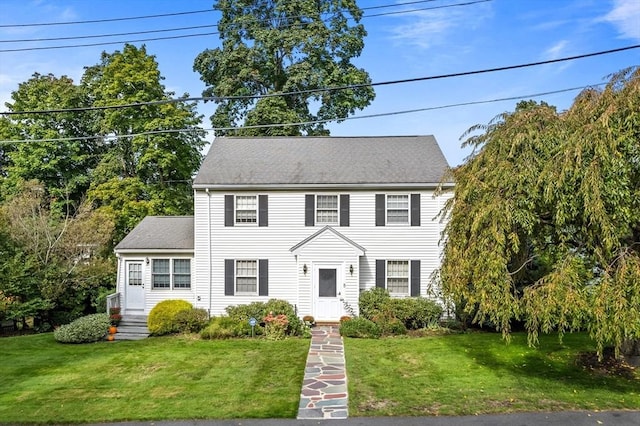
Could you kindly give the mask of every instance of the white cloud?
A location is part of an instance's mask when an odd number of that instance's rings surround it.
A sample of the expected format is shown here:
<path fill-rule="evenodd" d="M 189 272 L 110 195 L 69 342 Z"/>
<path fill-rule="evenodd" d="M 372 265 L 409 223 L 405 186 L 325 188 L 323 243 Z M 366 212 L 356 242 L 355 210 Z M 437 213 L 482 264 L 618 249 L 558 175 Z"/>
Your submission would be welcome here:
<path fill-rule="evenodd" d="M 543 55 L 546 60 L 552 60 L 560 58 L 564 56 L 565 49 L 568 43 L 568 40 L 560 40 L 551 47 L 546 50 Z"/>
<path fill-rule="evenodd" d="M 405 23 L 394 27 L 391 31 L 393 40 L 399 41 L 404 44 L 424 49 L 449 42 L 455 31 L 463 29 L 467 30 L 477 28 L 491 13 L 491 8 L 480 6 L 464 7 L 417 11 L 399 15 L 395 15 L 398 19 L 402 19 Z"/>
<path fill-rule="evenodd" d="M 640 40 L 640 1 L 636 0 L 613 0 L 614 8 L 606 15 L 601 19 L 614 25 L 620 34 L 621 38 L 626 38 Z"/>

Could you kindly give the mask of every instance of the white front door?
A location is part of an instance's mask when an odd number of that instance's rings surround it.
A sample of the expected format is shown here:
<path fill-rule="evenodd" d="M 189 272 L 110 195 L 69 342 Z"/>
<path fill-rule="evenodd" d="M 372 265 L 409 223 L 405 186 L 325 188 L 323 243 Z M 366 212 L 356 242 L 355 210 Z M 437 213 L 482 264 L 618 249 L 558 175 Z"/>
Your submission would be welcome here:
<path fill-rule="evenodd" d="M 126 280 L 125 285 L 125 309 L 130 310 L 143 310 L 145 298 L 144 296 L 143 267 L 143 263 L 138 261 L 127 261 L 125 265 Z"/>
<path fill-rule="evenodd" d="M 343 285 L 342 268 L 342 264 L 321 264 L 319 265 L 314 265 L 314 316 L 316 321 L 338 321 L 343 314 L 343 294 L 344 290 Z"/>

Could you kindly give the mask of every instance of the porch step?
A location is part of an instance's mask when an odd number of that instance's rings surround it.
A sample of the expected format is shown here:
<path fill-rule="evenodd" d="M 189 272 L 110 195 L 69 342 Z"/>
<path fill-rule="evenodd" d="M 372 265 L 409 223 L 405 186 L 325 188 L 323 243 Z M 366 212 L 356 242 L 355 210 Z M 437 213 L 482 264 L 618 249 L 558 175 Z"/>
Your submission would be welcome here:
<path fill-rule="evenodd" d="M 117 332 L 114 336 L 114 340 L 140 340 L 148 337 L 150 333 L 147 327 L 147 316 L 141 315 L 124 315 L 117 328 Z"/>

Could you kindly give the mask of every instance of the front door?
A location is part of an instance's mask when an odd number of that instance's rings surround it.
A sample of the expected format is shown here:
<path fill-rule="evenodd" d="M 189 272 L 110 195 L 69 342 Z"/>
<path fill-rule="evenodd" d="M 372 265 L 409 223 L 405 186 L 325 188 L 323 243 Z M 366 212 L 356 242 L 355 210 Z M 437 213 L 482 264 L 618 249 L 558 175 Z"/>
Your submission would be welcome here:
<path fill-rule="evenodd" d="M 132 261 L 127 261 L 125 265 L 126 276 L 125 291 L 125 308 L 128 310 L 143 310 L 145 298 L 144 297 L 143 266 L 142 262 Z"/>
<path fill-rule="evenodd" d="M 314 265 L 314 316 L 317 321 L 338 321 L 343 313 L 343 286 L 341 274 L 341 265 L 336 264 L 332 265 Z"/>

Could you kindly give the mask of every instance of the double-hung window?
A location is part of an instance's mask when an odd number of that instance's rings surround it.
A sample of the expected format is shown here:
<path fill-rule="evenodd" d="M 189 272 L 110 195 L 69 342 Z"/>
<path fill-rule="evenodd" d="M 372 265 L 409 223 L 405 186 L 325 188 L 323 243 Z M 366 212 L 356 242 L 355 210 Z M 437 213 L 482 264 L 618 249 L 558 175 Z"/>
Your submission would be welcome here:
<path fill-rule="evenodd" d="M 391 295 L 409 295 L 409 261 L 405 260 L 389 260 L 387 263 L 387 289 Z"/>
<path fill-rule="evenodd" d="M 316 195 L 316 224 L 338 224 L 339 217 L 338 202 L 338 195 Z"/>
<path fill-rule="evenodd" d="M 253 224 L 257 223 L 257 197 L 254 195 L 245 195 L 241 196 L 235 196 L 235 220 L 236 224 Z"/>
<path fill-rule="evenodd" d="M 240 293 L 257 294 L 258 273 L 256 260 L 236 260 L 236 293 Z"/>
<path fill-rule="evenodd" d="M 403 195 L 387 195 L 386 206 L 386 215 L 388 224 L 409 224 L 409 196 L 405 194 Z"/>
<path fill-rule="evenodd" d="M 421 197 L 419 193 L 411 194 L 375 194 L 375 226 L 400 225 L 421 226 L 421 204 L 420 199 Z"/>
<path fill-rule="evenodd" d="M 152 289 L 191 289 L 191 259 L 152 259 Z"/>

